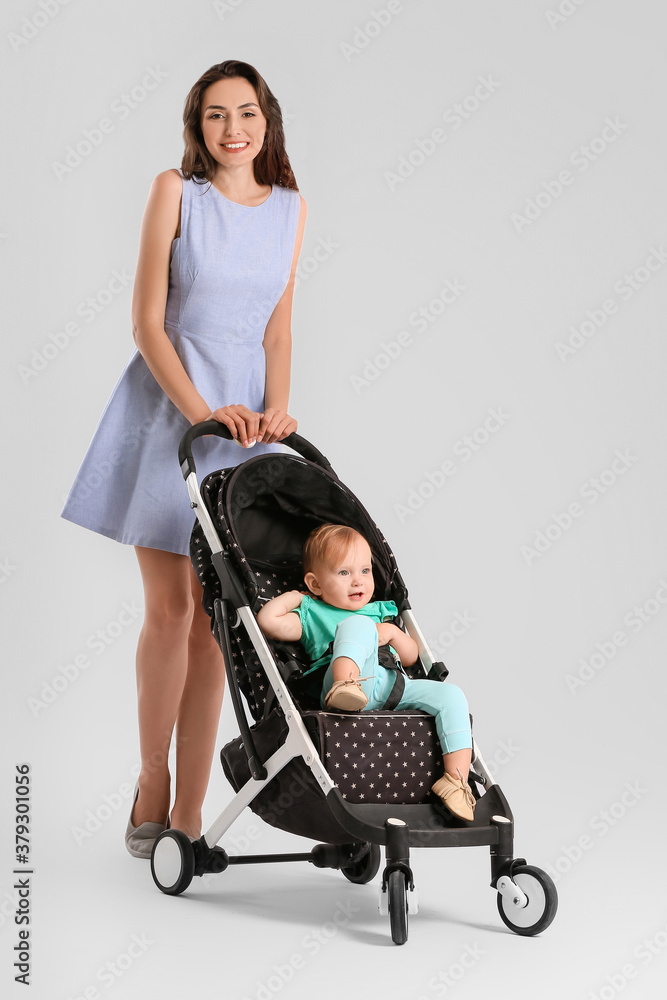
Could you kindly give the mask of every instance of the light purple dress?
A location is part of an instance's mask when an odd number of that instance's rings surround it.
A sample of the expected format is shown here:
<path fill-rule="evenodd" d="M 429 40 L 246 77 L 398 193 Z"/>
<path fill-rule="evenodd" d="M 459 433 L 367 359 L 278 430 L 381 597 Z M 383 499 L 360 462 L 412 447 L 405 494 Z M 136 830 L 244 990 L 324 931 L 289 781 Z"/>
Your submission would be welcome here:
<path fill-rule="evenodd" d="M 259 413 L 264 410 L 265 356 L 262 342 L 266 325 L 288 282 L 301 203 L 298 192 L 274 184 L 267 200 L 253 208 L 229 201 L 212 185 L 183 179 L 180 237 L 173 241 L 164 327 L 195 387 L 212 410 L 238 402 Z M 187 554 L 194 517 L 177 458 L 178 443 L 190 424 L 160 388 L 139 352 L 135 350 L 109 399 L 63 509 L 62 517 L 123 543 Z M 196 440 L 193 451 L 199 480 L 210 471 L 235 465 L 262 452 L 277 450 L 276 446 L 257 445 L 248 452 L 230 441 L 207 437 Z"/>

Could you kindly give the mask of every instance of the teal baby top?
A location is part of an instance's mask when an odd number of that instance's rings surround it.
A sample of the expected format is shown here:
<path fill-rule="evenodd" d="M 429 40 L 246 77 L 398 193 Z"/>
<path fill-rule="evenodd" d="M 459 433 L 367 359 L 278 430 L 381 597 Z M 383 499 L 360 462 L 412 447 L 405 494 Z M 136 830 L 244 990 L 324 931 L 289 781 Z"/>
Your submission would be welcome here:
<path fill-rule="evenodd" d="M 342 609 L 331 606 L 322 601 L 305 594 L 299 607 L 295 608 L 293 612 L 299 616 L 302 626 L 302 635 L 300 640 L 312 664 L 311 670 L 329 664 L 331 653 L 329 646 L 333 640 L 336 628 L 339 622 L 352 615 L 362 615 L 371 618 L 374 622 L 379 623 L 397 616 L 398 610 L 395 602 L 372 602 L 356 610 Z"/>

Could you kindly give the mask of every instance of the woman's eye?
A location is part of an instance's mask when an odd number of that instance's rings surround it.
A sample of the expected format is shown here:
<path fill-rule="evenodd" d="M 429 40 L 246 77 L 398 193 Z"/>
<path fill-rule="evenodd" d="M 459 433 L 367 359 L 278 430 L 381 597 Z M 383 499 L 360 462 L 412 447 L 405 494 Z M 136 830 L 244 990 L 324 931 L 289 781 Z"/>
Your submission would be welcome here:
<path fill-rule="evenodd" d="M 252 112 L 246 111 L 243 115 L 244 118 L 247 114 L 247 116 L 253 117 L 256 115 Z"/>

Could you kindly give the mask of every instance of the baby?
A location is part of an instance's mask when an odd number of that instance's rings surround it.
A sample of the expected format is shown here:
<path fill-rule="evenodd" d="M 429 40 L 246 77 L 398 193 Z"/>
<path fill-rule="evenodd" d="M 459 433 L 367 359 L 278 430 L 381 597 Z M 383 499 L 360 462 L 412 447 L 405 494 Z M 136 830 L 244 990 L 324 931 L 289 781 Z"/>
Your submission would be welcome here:
<path fill-rule="evenodd" d="M 314 666 L 325 668 L 321 702 L 322 707 L 348 711 L 382 709 L 394 687 L 396 672 L 381 665 L 378 660 L 378 647 L 388 645 L 404 666 L 412 666 L 418 659 L 418 644 L 404 631 L 386 619 L 395 617 L 399 613 L 394 602 L 372 602 L 374 587 L 371 552 L 367 541 L 353 529 L 342 525 L 322 524 L 307 538 L 303 556 L 304 580 L 311 594 L 289 591 L 264 604 L 258 615 L 258 623 L 267 637 L 285 641 L 300 641 Z M 442 750 L 445 774 L 431 787 L 452 814 L 464 820 L 473 821 L 475 801 L 467 781 L 471 760 L 472 742 L 467 701 L 462 691 L 453 684 L 404 677 L 404 689 L 395 709 L 420 709 L 434 716 Z"/>

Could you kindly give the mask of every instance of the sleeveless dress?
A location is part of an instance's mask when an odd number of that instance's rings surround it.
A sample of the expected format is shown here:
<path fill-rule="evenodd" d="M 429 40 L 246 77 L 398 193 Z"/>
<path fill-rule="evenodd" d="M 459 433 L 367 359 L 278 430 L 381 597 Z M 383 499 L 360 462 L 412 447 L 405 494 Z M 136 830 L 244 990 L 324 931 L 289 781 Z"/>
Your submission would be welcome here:
<path fill-rule="evenodd" d="M 172 243 L 165 330 L 193 384 L 212 410 L 238 402 L 259 413 L 264 409 L 265 375 L 264 333 L 268 320 L 288 284 L 301 202 L 297 191 L 274 185 L 267 200 L 253 208 L 230 201 L 211 184 L 182 179 L 181 235 Z M 194 517 L 177 458 L 178 443 L 190 424 L 159 386 L 138 349 L 134 351 L 109 399 L 60 516 L 123 543 L 150 547 L 187 555 Z M 258 454 L 279 450 L 279 446 L 257 444 L 249 452 L 232 442 L 209 436 L 196 440 L 193 450 L 199 480 L 210 471 L 235 465 Z"/>

